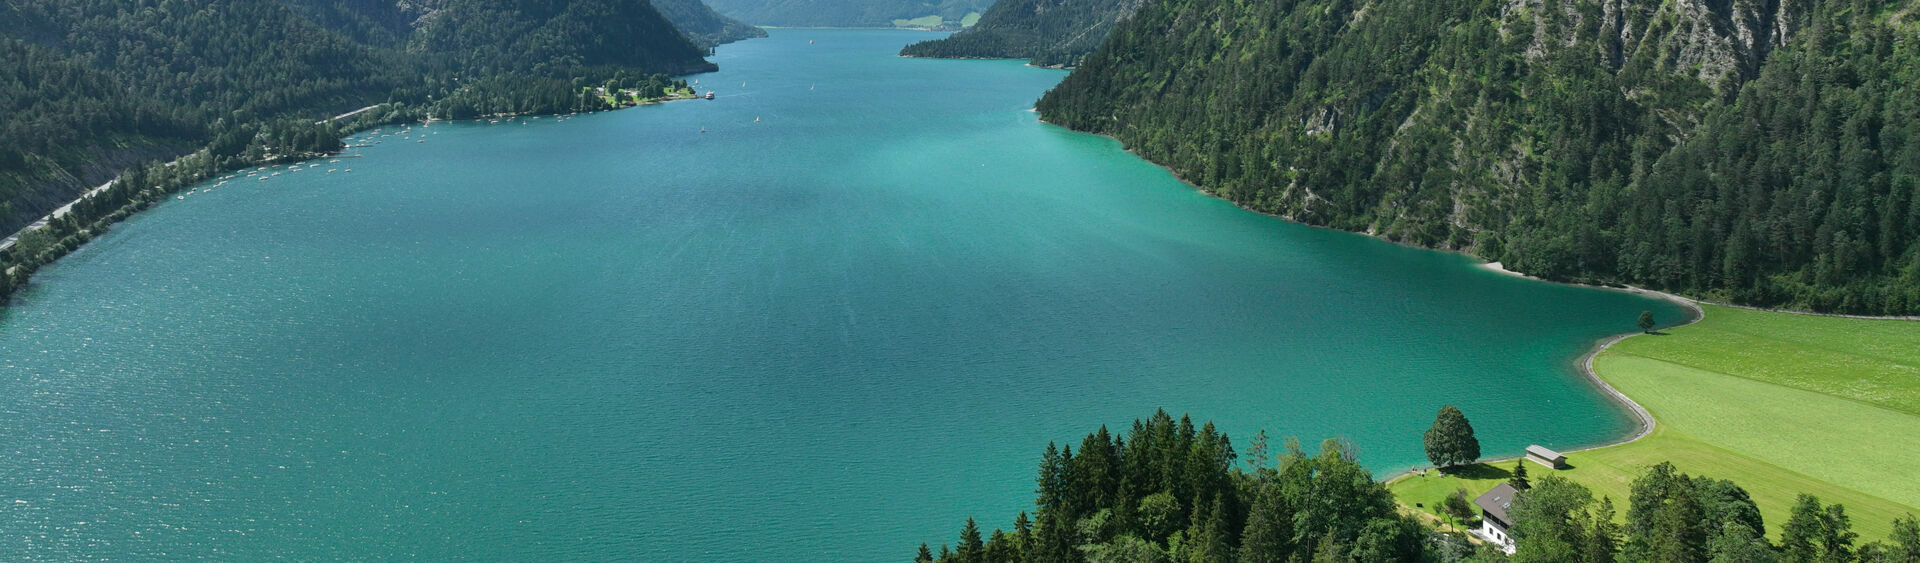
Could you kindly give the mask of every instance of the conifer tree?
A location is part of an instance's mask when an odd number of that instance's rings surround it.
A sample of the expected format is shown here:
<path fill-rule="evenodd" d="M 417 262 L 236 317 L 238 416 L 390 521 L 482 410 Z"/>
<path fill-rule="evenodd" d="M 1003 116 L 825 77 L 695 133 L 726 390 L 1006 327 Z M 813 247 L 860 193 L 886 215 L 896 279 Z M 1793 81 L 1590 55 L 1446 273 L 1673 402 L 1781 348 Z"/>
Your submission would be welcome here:
<path fill-rule="evenodd" d="M 1222 504 L 1216 499 L 1204 513 L 1195 515 L 1193 527 L 1189 529 L 1185 546 L 1186 561 L 1190 563 L 1227 563 L 1232 557 Z"/>
<path fill-rule="evenodd" d="M 1264 483 L 1258 487 L 1258 495 L 1252 505 L 1242 534 L 1239 558 L 1243 563 L 1283 563 L 1293 550 L 1290 542 L 1293 535 L 1291 510 L 1276 484 Z"/>
<path fill-rule="evenodd" d="M 1007 534 L 1001 530 L 995 529 L 986 543 L 980 560 L 985 563 L 1011 563 L 1023 560 L 1016 541 L 1012 535 Z"/>
<path fill-rule="evenodd" d="M 1610 497 L 1602 497 L 1599 507 L 1594 511 L 1591 523 L 1588 527 L 1587 540 L 1583 550 L 1583 555 L 1585 563 L 1612 563 L 1618 554 L 1620 538 L 1619 526 L 1614 522 L 1616 511 Z"/>
<path fill-rule="evenodd" d="M 1527 476 L 1526 459 L 1518 459 L 1507 483 L 1515 489 L 1522 491 L 1527 490 L 1531 486 Z"/>
<path fill-rule="evenodd" d="M 957 561 L 961 563 L 981 563 L 984 547 L 981 534 L 974 519 L 969 517 L 961 532 L 960 541 L 956 550 Z"/>

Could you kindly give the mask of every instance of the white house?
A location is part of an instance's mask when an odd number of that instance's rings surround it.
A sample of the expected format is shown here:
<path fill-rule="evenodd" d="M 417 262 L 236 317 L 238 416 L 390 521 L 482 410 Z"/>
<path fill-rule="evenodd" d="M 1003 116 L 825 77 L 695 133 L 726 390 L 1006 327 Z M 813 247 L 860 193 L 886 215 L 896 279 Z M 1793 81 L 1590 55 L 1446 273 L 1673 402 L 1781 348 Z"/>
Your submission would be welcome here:
<path fill-rule="evenodd" d="M 1508 534 L 1512 522 L 1507 514 L 1518 492 L 1510 484 L 1502 483 L 1474 500 L 1474 505 L 1482 511 L 1482 526 L 1472 532 L 1477 536 L 1502 547 L 1505 553 L 1512 555 L 1515 551 L 1515 543 Z"/>

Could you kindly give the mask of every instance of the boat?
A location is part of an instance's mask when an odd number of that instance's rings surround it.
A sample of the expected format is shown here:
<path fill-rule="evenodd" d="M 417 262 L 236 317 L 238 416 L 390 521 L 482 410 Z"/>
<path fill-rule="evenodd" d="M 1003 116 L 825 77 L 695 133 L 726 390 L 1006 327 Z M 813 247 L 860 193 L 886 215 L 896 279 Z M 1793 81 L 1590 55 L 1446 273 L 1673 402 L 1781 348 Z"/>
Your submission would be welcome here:
<path fill-rule="evenodd" d="M 715 99 L 715 92 L 710 91 L 705 94 L 705 99 L 710 100 Z"/>
<path fill-rule="evenodd" d="M 755 122 L 757 123 L 761 122 L 761 119 L 758 117 L 756 117 Z"/>

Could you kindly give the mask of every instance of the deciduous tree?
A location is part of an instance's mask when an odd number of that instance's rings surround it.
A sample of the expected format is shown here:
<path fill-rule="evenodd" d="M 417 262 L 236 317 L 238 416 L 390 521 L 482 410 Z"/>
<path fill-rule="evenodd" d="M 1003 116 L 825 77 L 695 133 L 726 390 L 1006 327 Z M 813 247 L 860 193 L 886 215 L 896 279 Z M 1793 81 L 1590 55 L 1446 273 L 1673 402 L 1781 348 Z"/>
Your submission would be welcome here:
<path fill-rule="evenodd" d="M 1476 461 L 1480 456 L 1480 445 L 1469 422 L 1463 413 L 1453 405 L 1447 405 L 1440 409 L 1432 426 L 1424 435 L 1425 452 L 1430 462 L 1443 469 Z"/>

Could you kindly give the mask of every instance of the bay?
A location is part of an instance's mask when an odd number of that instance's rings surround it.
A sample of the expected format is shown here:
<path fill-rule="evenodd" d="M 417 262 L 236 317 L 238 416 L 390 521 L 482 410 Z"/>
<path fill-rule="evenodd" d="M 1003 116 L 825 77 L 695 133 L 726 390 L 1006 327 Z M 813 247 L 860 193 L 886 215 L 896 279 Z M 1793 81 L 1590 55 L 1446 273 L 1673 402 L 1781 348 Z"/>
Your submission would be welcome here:
<path fill-rule="evenodd" d="M 771 36 L 719 48 L 721 72 L 694 77 L 717 97 L 569 118 L 444 123 L 363 133 L 340 162 L 314 161 L 264 181 L 239 178 L 141 214 L 39 274 L 0 316 L 0 545 L 19 558 L 905 560 L 921 542 L 950 542 L 968 515 L 999 528 L 1031 504 L 1034 470 L 1044 446 L 1165 409 L 1215 422 L 1243 447 L 1252 433 L 1354 441 L 1367 465 L 1384 474 L 1423 462 L 1420 435 L 1444 403 L 1464 409 L 1490 455 L 1515 454 L 1532 442 L 1569 449 L 1626 435 L 1632 421 L 1574 372 L 1573 361 L 1603 336 L 1631 330 L 1641 309 L 1678 320 L 1678 307 L 1622 293 L 1541 283 L 1490 273 L 1463 256 L 1417 250 L 1252 214 L 1202 194 L 1108 140 L 1041 124 L 1030 106 L 1065 73 L 1010 62 L 899 59 L 898 47 L 930 36 L 908 31 L 774 30 Z"/>

